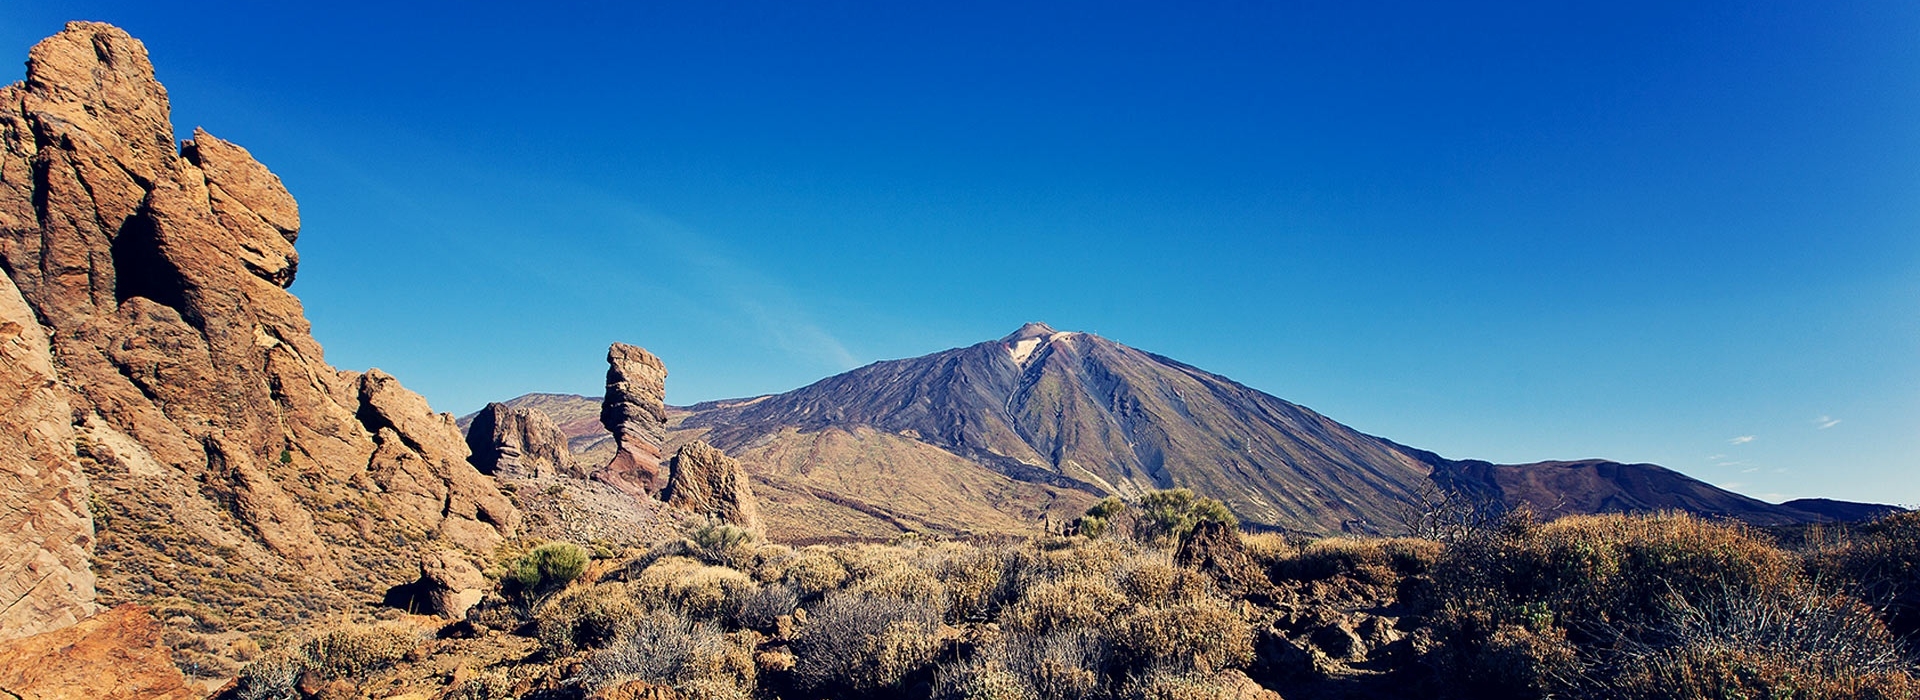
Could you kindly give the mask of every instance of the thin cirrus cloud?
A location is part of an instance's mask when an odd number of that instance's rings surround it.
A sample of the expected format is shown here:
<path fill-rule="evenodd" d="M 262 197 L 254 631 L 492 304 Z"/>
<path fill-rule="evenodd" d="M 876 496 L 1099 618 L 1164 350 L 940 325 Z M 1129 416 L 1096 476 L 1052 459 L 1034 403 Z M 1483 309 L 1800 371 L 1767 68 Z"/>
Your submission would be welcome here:
<path fill-rule="evenodd" d="M 1817 429 L 1824 430 L 1834 427 L 1842 421 L 1829 416 L 1824 415 L 1813 421 Z"/>
<path fill-rule="evenodd" d="M 1757 437 L 1749 434 L 1728 439 L 1728 444 L 1733 445 L 1741 445 L 1753 442 Z"/>

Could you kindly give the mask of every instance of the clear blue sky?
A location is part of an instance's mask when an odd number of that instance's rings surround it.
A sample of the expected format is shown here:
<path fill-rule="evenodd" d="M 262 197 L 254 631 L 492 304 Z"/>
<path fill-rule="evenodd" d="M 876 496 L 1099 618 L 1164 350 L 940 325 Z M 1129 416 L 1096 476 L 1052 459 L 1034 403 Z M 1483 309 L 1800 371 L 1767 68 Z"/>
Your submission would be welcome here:
<path fill-rule="evenodd" d="M 181 136 L 195 124 L 249 148 L 284 179 L 303 205 L 299 293 L 335 365 L 382 368 L 455 413 L 530 391 L 599 392 L 608 342 L 640 343 L 666 359 L 673 403 L 787 390 L 857 365 L 996 338 L 1031 320 L 1100 334 L 1224 374 L 1375 434 L 1451 456 L 1508 461 L 1594 457 L 1661 463 L 1762 498 L 1817 496 L 1920 504 L 1920 2 L 1284 3 L 399 3 L 202 3 L 37 0 L 0 7 L 0 47 L 15 57 L 70 18 L 112 21 L 145 40 L 172 95 Z"/>

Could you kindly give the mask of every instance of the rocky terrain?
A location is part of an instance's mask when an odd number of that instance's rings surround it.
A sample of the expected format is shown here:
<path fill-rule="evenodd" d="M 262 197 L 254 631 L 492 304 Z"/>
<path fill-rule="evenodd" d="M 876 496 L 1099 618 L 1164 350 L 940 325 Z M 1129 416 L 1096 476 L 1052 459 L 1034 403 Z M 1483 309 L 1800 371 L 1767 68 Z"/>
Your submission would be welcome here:
<path fill-rule="evenodd" d="M 1403 679 L 1446 687 L 1422 670 L 1544 649 L 1528 668 L 1592 670 L 1562 662 L 1619 640 L 1579 638 L 1589 620 L 1540 619 L 1539 587 L 1478 579 L 1480 556 L 1512 556 L 1513 572 L 1599 552 L 1653 580 L 1766 564 L 1757 585 L 1828 596 L 1800 609 L 1847 621 L 1875 651 L 1913 634 L 1911 513 L 1864 526 L 1860 541 L 1805 527 L 1788 554 L 1742 526 L 1679 515 L 1535 522 L 1534 516 L 1672 509 L 1763 525 L 1884 517 L 1886 507 L 1828 501 L 1766 505 L 1653 466 L 1594 461 L 1506 465 L 1451 460 L 1359 433 L 1306 409 L 1198 369 L 1098 337 L 1030 324 L 1006 338 L 913 359 L 876 363 L 785 394 L 675 408 L 664 405 L 667 365 L 639 346 L 611 343 L 604 396 L 527 395 L 457 421 L 382 371 L 329 366 L 295 295 L 299 207 L 277 177 L 244 149 L 199 130 L 176 142 L 168 98 L 141 43 L 109 24 L 76 22 L 30 49 L 26 81 L 0 89 L 0 544 L 0 696 L 20 698 L 338 698 L 1021 697 L 1271 697 L 1284 684 L 1295 698 L 1378 692 Z M 1438 521 L 1425 540 L 1316 539 L 1317 535 L 1407 530 L 1410 514 Z M 1883 655 L 1838 668 L 1872 670 L 1887 688 L 1910 688 L 1904 657 Z M 1621 569 L 1610 564 L 1565 579 L 1613 596 Z M 1448 502 L 1498 505 L 1499 518 L 1457 519 Z M 1511 607 L 1473 607 L 1486 590 L 1513 598 Z M 1553 679 L 1487 687 L 1559 690 Z"/>

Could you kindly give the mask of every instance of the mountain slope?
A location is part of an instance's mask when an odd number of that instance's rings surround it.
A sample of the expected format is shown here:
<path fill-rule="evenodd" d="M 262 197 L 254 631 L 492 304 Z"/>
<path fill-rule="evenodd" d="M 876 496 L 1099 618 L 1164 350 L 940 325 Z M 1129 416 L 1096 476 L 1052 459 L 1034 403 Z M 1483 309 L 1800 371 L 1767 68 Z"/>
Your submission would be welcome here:
<path fill-rule="evenodd" d="M 710 442 L 730 451 L 758 450 L 823 431 L 861 428 L 913 438 L 1022 481 L 1074 488 L 1093 494 L 1133 495 L 1151 489 L 1185 487 L 1225 501 L 1243 520 L 1259 525 L 1316 532 L 1392 532 L 1415 495 L 1436 484 L 1513 504 L 1527 503 L 1545 515 L 1673 509 L 1769 524 L 1826 520 L 1859 510 L 1846 508 L 1804 509 L 1774 505 L 1735 494 L 1656 465 L 1595 460 L 1508 465 L 1452 460 L 1353 430 L 1318 413 L 1203 370 L 1103 338 L 1030 323 L 1004 338 L 916 358 L 877 362 L 784 394 L 692 406 L 680 427 L 703 431 Z M 838 470 L 843 457 L 815 452 L 809 469 Z"/>

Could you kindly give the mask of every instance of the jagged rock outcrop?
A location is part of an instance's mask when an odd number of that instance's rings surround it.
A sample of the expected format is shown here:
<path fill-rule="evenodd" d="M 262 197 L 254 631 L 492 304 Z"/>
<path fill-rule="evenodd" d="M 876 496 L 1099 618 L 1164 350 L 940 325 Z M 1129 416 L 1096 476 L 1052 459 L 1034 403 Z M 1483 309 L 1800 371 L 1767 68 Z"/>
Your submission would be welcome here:
<path fill-rule="evenodd" d="M 594 473 L 594 477 L 639 498 L 650 497 L 664 486 L 663 449 L 667 434 L 664 383 L 667 371 L 659 359 L 642 348 L 615 342 L 610 348 L 607 358 L 609 365 L 601 416 L 602 423 L 614 436 L 618 445 L 612 461 Z"/>
<path fill-rule="evenodd" d="M 0 553 L 0 633 L 1 641 L 70 625 L 94 611 L 95 586 L 90 564 L 95 529 L 87 505 L 87 486 L 76 451 L 69 403 L 56 375 L 47 336 L 11 281 L 0 275 L 0 537 L 7 545 Z"/>
<path fill-rule="evenodd" d="M 0 89 L 0 266 L 50 337 L 53 373 L 10 359 L 1 374 L 0 396 L 33 405 L 32 415 L 57 415 L 57 400 L 34 393 L 53 376 L 67 401 L 67 439 L 56 419 L 29 437 L 48 457 L 37 461 L 50 485 L 71 462 L 58 443 L 73 444 L 85 485 L 46 486 L 54 496 L 35 528 L 0 530 L 4 551 L 47 550 L 60 562 L 85 543 L 79 514 L 90 490 L 97 544 L 93 563 L 100 597 L 106 604 L 178 596 L 210 610 L 200 627 L 260 628 L 350 608 L 413 575 L 414 545 L 485 550 L 516 532 L 519 514 L 494 483 L 468 465 L 466 444 L 451 420 L 383 372 L 341 372 L 327 365 L 297 299 L 287 291 L 297 268 L 298 209 L 282 183 L 244 149 L 199 130 L 176 150 L 167 97 L 141 43 L 111 25 L 77 22 L 32 48 L 25 81 Z M 18 568 L 9 562 L 0 579 L 10 583 Z"/>
<path fill-rule="evenodd" d="M 681 446 L 670 461 L 668 485 L 660 492 L 661 500 L 667 505 L 754 530 L 761 527 L 757 504 L 753 496 L 748 475 L 740 463 L 699 439 Z"/>
<path fill-rule="evenodd" d="M 524 479 L 545 479 L 563 474 L 574 475 L 575 467 L 568 445 L 568 438 L 545 412 L 536 409 L 511 407 L 495 401 L 474 416 L 468 428 L 466 439 L 472 454 L 471 461 L 481 472 L 501 478 Z"/>
<path fill-rule="evenodd" d="M 1197 524 L 1192 531 L 1182 538 L 1175 555 L 1175 563 L 1180 566 L 1197 570 L 1211 577 L 1223 592 L 1236 597 L 1244 597 L 1269 605 L 1277 596 L 1278 591 L 1261 567 L 1256 564 L 1243 545 L 1235 528 L 1219 522 L 1204 521 Z"/>
<path fill-rule="evenodd" d="M 173 662 L 161 638 L 161 631 L 147 608 L 127 604 L 62 629 L 0 644 L 0 697 L 24 700 L 196 700 L 205 694 L 191 686 Z"/>

